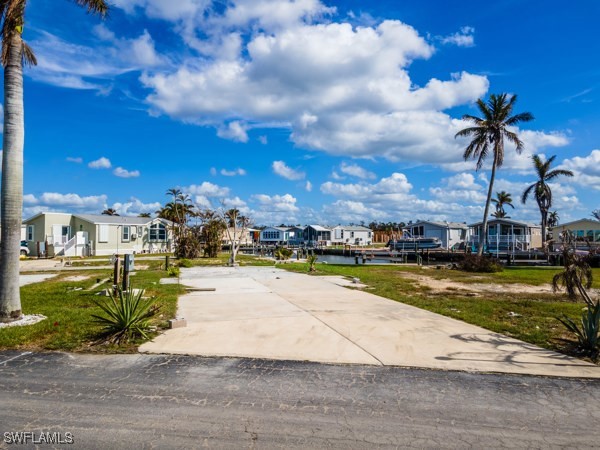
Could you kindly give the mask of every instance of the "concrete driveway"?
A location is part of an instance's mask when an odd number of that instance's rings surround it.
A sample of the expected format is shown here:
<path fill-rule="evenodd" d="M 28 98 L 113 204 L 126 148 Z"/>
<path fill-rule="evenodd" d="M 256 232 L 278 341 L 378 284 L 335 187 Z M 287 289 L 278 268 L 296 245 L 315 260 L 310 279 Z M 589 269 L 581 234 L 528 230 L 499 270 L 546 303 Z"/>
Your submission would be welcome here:
<path fill-rule="evenodd" d="M 195 288 L 214 288 L 214 291 L 192 292 L 179 298 L 178 317 L 187 319 L 187 327 L 170 330 L 140 347 L 140 352 L 310 361 L 333 363 L 384 365 L 481 372 L 498 372 L 555 376 L 600 378 L 600 367 L 528 344 L 475 326 L 364 292 L 343 287 L 339 277 L 316 277 L 288 272 L 270 267 L 230 267 L 182 269 L 180 283 Z"/>

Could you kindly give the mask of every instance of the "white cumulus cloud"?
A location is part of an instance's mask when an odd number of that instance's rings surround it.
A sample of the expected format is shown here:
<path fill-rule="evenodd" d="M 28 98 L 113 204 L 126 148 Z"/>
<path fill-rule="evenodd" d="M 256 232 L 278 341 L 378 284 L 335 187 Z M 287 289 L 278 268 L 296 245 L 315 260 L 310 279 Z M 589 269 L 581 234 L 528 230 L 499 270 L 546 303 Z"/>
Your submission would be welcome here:
<path fill-rule="evenodd" d="M 88 167 L 95 169 L 108 169 L 112 167 L 112 165 L 109 159 L 105 157 L 102 157 L 98 159 L 90 162 L 89 164 L 88 162 Z"/>
<path fill-rule="evenodd" d="M 139 177 L 141 173 L 137 170 L 130 171 L 125 169 L 121 167 L 116 167 L 113 172 L 114 175 L 121 178 L 132 178 Z"/>
<path fill-rule="evenodd" d="M 272 169 L 274 173 L 280 176 L 289 180 L 300 180 L 304 179 L 306 175 L 305 173 L 291 168 L 286 165 L 284 161 L 274 161 L 272 164 Z"/>

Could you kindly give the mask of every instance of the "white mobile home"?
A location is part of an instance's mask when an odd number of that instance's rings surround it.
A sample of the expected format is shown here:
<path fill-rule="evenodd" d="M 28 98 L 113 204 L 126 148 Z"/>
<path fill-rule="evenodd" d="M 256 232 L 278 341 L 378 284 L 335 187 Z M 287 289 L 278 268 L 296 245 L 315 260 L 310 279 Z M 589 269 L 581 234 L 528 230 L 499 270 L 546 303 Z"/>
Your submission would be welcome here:
<path fill-rule="evenodd" d="M 419 237 L 436 238 L 440 240 L 443 248 L 450 249 L 454 246 L 466 241 L 468 236 L 468 230 L 469 228 L 466 223 L 452 222 L 418 221 L 418 222 L 410 224 L 405 227 L 414 237 Z"/>
<path fill-rule="evenodd" d="M 600 221 L 589 219 L 580 219 L 578 220 L 558 225 L 552 228 L 551 229 L 553 242 L 561 244 L 562 242 L 563 232 L 568 231 L 572 233 L 578 245 L 588 245 L 590 244 L 596 246 L 600 245 Z"/>
<path fill-rule="evenodd" d="M 339 225 L 332 228 L 332 234 L 331 238 L 332 244 L 364 245 L 371 245 L 373 238 L 373 234 L 370 229 L 362 226 L 345 226 Z"/>
<path fill-rule="evenodd" d="M 26 228 L 26 239 L 31 256 L 76 256 L 109 255 L 117 253 L 151 253 L 172 251 L 172 222 L 161 218 L 147 218 L 119 216 L 42 212 L 24 221 Z"/>

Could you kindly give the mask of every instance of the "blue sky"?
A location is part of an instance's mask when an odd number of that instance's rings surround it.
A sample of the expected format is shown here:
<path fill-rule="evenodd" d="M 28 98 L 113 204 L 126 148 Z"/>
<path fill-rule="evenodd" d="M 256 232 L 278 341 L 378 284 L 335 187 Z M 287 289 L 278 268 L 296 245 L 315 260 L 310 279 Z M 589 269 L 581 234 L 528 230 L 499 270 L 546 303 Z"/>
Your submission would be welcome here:
<path fill-rule="evenodd" d="M 505 164 L 499 172 L 494 191 L 506 190 L 513 195 L 515 208 L 509 212 L 513 219 L 540 222 L 535 202 L 522 205 L 518 200 L 525 187 L 535 179 L 531 169 L 531 154 L 557 155 L 557 165 L 575 171 L 575 177 L 552 184 L 561 223 L 587 216 L 600 205 L 599 41 L 596 36 L 600 5 L 596 0 L 581 0 L 568 6 L 558 1 L 499 0 L 485 4 L 474 1 L 375 2 L 299 0 L 239 0 L 214 2 L 207 0 L 114 0 L 107 21 L 91 16 L 69 1 L 47 0 L 29 3 L 24 37 L 37 53 L 39 65 L 25 71 L 25 218 L 41 211 L 97 213 L 110 206 L 125 216 L 154 211 L 168 199 L 164 191 L 175 186 L 188 193 L 200 207 L 237 206 L 259 224 L 437 220 L 476 221 L 481 219 L 489 174 L 488 167 L 476 173 L 474 162 L 461 160 L 465 144 L 453 135 L 466 125 L 460 119 L 463 113 L 476 114 L 475 99 L 502 92 L 518 94 L 516 112 L 530 111 L 537 118 L 518 130 L 526 148 L 521 156 L 507 145 Z"/>

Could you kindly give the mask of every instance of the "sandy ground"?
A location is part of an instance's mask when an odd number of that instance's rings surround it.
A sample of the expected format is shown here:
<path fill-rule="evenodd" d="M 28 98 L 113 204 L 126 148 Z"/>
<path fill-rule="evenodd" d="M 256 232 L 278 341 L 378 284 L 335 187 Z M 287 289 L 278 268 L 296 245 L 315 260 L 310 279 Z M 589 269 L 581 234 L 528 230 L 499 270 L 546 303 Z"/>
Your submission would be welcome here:
<path fill-rule="evenodd" d="M 473 296 L 484 295 L 488 293 L 498 293 L 531 294 L 554 294 L 551 284 L 545 284 L 537 286 L 519 283 L 502 284 L 486 283 L 463 283 L 445 279 L 439 280 L 425 275 L 408 273 L 403 273 L 402 276 L 417 281 L 420 286 L 426 287 L 431 289 L 433 293 L 439 293 L 466 292 Z M 592 288 L 593 295 L 600 295 L 600 291 Z M 566 291 L 562 290 L 557 293 L 563 293 Z"/>

